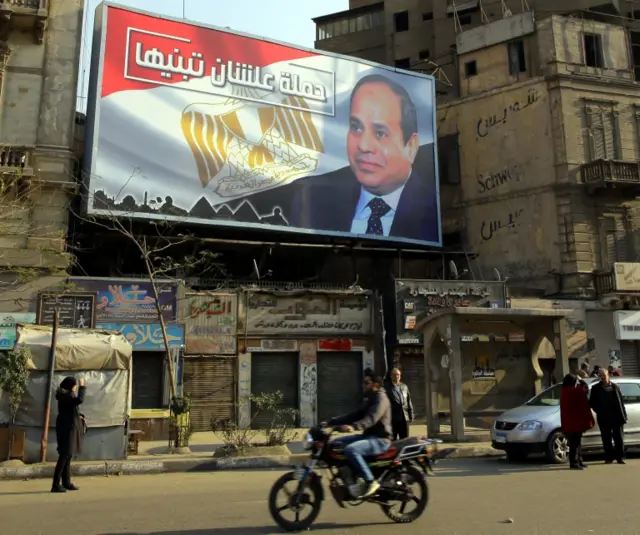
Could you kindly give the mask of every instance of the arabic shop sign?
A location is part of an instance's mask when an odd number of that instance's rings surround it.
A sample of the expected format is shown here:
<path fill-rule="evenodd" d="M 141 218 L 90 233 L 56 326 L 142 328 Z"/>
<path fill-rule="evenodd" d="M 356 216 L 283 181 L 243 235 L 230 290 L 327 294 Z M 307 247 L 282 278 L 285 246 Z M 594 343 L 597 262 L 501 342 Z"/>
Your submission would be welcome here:
<path fill-rule="evenodd" d="M 614 263 L 614 267 L 615 287 L 617 291 L 626 291 L 635 292 L 640 291 L 640 263 Z"/>
<path fill-rule="evenodd" d="M 299 297 L 278 297 L 266 294 L 255 294 L 248 298 L 247 322 L 249 334 L 322 334 L 331 333 L 354 334 L 369 334 L 371 330 L 371 303 L 366 295 L 319 295 Z"/>
<path fill-rule="evenodd" d="M 97 293 L 96 308 L 96 323 L 153 323 L 158 321 L 154 295 L 151 283 L 145 280 L 77 277 L 69 279 L 76 289 Z M 176 320 L 176 302 L 177 288 L 175 282 L 162 280 L 156 282 L 158 289 L 160 305 L 165 322 L 171 322 Z"/>
<path fill-rule="evenodd" d="M 9 350 L 14 348 L 17 336 L 16 324 L 20 323 L 25 324 L 31 324 L 36 322 L 36 313 L 0 313 L 0 350 Z"/>
<path fill-rule="evenodd" d="M 432 314 L 441 309 L 459 307 L 483 307 L 502 308 L 506 306 L 506 286 L 504 282 L 450 281 L 432 280 L 397 279 L 395 283 L 396 291 L 396 304 L 397 336 L 399 344 L 422 344 L 422 334 L 415 332 L 415 327 L 419 318 L 424 315 Z"/>
<path fill-rule="evenodd" d="M 165 351 L 164 341 L 160 324 L 130 324 L 108 323 L 102 323 L 97 325 L 98 328 L 114 331 L 120 331 L 133 347 L 134 351 Z M 183 346 L 185 341 L 185 329 L 180 325 L 169 323 L 164 325 L 166 326 L 168 342 L 171 348 Z"/>
<path fill-rule="evenodd" d="M 185 318 L 186 334 L 186 353 L 192 355 L 196 354 L 207 355 L 213 354 L 226 355 L 236 355 L 237 309 L 237 294 L 208 293 L 206 294 L 186 294 L 186 310 L 182 311 L 181 317 Z"/>

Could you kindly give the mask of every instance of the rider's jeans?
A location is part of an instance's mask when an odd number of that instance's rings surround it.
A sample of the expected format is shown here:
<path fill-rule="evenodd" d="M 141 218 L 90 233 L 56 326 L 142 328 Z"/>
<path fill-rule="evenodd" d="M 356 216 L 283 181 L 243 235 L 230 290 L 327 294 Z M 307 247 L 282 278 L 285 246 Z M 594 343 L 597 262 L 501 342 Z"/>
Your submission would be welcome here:
<path fill-rule="evenodd" d="M 390 440 L 384 440 L 377 437 L 364 437 L 360 435 L 337 438 L 333 443 L 339 443 L 345 446 L 344 453 L 350 463 L 352 468 L 361 474 L 368 483 L 374 481 L 374 477 L 364 458 L 370 456 L 380 455 L 388 450 L 391 444 Z"/>

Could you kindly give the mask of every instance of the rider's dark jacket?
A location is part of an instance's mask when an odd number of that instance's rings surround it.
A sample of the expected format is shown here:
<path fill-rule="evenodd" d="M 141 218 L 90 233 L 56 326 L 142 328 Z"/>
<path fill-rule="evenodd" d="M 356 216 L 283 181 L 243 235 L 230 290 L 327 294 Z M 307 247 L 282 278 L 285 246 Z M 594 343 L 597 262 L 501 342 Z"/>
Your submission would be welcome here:
<path fill-rule="evenodd" d="M 367 394 L 363 406 L 358 410 L 352 413 L 332 419 L 329 423 L 330 426 L 349 425 L 353 427 L 357 430 L 363 430 L 363 436 L 374 436 L 380 438 L 390 438 L 392 434 L 391 404 L 384 388 L 380 388 L 377 392 L 372 391 Z"/>

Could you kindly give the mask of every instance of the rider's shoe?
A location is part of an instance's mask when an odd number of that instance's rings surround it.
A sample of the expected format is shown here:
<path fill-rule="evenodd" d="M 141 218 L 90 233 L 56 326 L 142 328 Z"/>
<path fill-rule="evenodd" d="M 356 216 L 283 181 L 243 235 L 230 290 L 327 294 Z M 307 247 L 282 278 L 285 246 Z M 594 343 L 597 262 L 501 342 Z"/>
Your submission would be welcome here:
<path fill-rule="evenodd" d="M 361 496 L 363 498 L 367 498 L 373 495 L 379 490 L 381 485 L 377 481 L 373 480 L 375 481 L 368 482 Z"/>

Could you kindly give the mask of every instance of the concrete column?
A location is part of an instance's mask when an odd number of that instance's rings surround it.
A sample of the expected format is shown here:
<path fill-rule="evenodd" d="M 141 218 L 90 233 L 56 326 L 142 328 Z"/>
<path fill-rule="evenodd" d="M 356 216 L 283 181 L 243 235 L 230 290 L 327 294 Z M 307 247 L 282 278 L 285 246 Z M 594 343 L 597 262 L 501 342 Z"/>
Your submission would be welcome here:
<path fill-rule="evenodd" d="M 449 371 L 451 386 L 451 396 L 450 400 L 451 406 L 451 433 L 453 440 L 458 441 L 464 440 L 464 407 L 462 385 L 462 359 L 459 328 L 457 318 L 452 316 L 450 326 L 450 367 Z"/>
<path fill-rule="evenodd" d="M 566 322 L 564 318 L 553 320 L 553 332 L 554 330 L 553 344 L 556 356 L 556 369 L 559 373 L 558 381 L 561 381 L 564 376 L 570 372 L 568 348 L 566 326 Z"/>
<path fill-rule="evenodd" d="M 424 374 L 425 380 L 424 385 L 425 391 L 426 413 L 426 423 L 428 436 L 432 438 L 436 438 L 440 431 L 440 423 L 437 414 L 437 392 L 435 386 L 435 381 L 433 375 L 433 352 L 432 348 L 434 339 L 432 334 L 430 337 L 425 334 L 423 343 L 424 359 Z"/>

